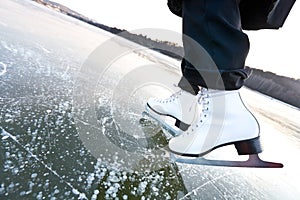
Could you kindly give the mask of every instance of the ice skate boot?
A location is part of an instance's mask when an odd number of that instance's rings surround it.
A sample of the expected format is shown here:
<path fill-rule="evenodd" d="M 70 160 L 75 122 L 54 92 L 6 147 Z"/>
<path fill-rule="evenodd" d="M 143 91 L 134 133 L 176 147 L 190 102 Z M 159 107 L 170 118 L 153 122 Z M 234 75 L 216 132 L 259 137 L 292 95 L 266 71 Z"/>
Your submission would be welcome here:
<path fill-rule="evenodd" d="M 171 157 L 175 162 L 179 162 L 189 164 L 218 166 L 239 167 L 279 168 L 283 168 L 283 164 L 274 162 L 268 162 L 260 159 L 258 155 L 262 150 L 259 138 L 260 131 L 258 122 L 248 109 L 247 109 L 242 101 L 238 90 L 232 91 L 207 90 L 202 88 L 199 94 L 200 96 L 199 102 L 201 105 L 202 110 L 196 118 L 197 120 L 184 132 L 178 136 L 172 138 L 169 142 L 168 148 L 171 153 Z M 248 160 L 244 161 L 216 160 L 211 160 L 203 158 L 202 156 L 217 148 L 230 144 L 234 144 L 239 155 L 249 155 Z M 197 156 L 198 158 L 191 159 L 189 158 L 184 158 L 184 156 Z M 176 158 L 176 154 L 182 157 Z"/>
<path fill-rule="evenodd" d="M 232 91 L 223 91 L 202 89 L 200 93 L 200 103 L 202 106 L 202 112 L 199 112 L 199 116 L 196 122 L 186 131 L 179 136 L 171 139 L 169 143 L 169 149 L 176 154 L 196 156 L 201 156 L 219 147 L 230 144 L 234 144 L 239 154 L 256 154 L 262 152 L 259 139 L 259 124 L 255 118 L 243 103 L 238 90 Z"/>
<path fill-rule="evenodd" d="M 188 128 L 194 121 L 199 114 L 200 109 L 198 101 L 199 97 L 198 95 L 194 95 L 188 92 L 181 89 L 181 90 L 172 95 L 168 98 L 164 99 L 150 98 L 147 103 L 146 108 L 147 112 L 154 118 L 159 121 L 161 117 L 166 116 L 173 117 L 176 121 L 175 126 L 184 131 L 188 129 Z"/>

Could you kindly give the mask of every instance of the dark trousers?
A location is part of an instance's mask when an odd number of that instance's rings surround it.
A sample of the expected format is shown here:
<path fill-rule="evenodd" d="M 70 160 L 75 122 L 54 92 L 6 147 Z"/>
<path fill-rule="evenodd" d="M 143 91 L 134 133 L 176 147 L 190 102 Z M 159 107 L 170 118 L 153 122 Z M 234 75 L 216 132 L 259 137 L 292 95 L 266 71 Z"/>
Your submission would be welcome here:
<path fill-rule="evenodd" d="M 240 14 L 238 4 L 239 0 L 183 0 L 183 11 L 182 15 L 183 21 L 183 34 L 184 58 L 181 65 L 183 77 L 179 84 L 181 88 L 189 90 L 192 88 L 196 93 L 198 86 L 214 89 L 235 90 L 243 86 L 245 80 L 250 74 L 249 70 L 245 70 L 245 62 L 249 49 L 249 43 L 248 36 L 242 30 L 241 25 Z"/>

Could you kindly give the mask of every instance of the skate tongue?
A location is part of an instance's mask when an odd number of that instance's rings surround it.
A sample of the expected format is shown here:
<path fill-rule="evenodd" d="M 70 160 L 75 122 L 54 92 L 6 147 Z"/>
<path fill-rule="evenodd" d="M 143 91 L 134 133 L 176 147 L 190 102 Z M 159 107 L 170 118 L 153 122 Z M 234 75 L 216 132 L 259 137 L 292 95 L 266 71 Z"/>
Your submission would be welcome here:
<path fill-rule="evenodd" d="M 240 161 L 220 160 L 210 160 L 202 157 L 194 158 L 189 158 L 180 156 L 180 157 L 175 156 L 175 154 L 171 153 L 170 152 L 170 157 L 174 162 L 186 164 L 199 165 L 213 166 L 232 167 L 239 167 L 258 168 L 283 168 L 283 164 L 279 163 L 271 162 L 264 161 L 259 158 L 258 154 L 255 154 L 249 155 L 249 159 L 245 161 Z"/>

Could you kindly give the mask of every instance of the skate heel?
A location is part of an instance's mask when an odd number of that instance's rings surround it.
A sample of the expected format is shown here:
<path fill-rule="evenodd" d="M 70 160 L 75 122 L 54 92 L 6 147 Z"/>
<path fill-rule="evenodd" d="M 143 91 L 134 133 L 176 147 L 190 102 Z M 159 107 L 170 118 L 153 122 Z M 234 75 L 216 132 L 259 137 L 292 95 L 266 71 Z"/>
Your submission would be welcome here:
<path fill-rule="evenodd" d="M 182 130 L 182 131 L 186 131 L 189 127 L 191 125 L 189 125 L 185 123 L 180 121 L 181 120 L 176 119 L 175 126 Z"/>
<path fill-rule="evenodd" d="M 247 140 L 236 142 L 234 143 L 235 147 L 236 148 L 239 155 L 246 155 L 257 154 L 262 152 L 262 148 L 261 144 L 260 139 L 258 136 L 257 138 L 255 138 Z"/>

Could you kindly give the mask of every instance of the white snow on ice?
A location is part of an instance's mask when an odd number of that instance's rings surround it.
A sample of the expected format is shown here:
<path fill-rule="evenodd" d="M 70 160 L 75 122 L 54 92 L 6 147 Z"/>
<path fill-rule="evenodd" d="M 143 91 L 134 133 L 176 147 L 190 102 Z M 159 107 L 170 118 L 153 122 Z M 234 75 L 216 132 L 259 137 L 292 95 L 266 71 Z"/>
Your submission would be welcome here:
<path fill-rule="evenodd" d="M 5 63 L 1 62 L 0 63 L 0 76 L 4 75 L 7 71 L 7 65 Z"/>

